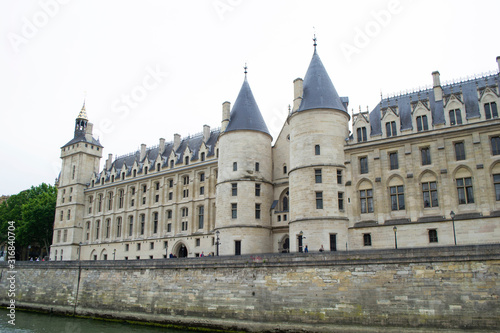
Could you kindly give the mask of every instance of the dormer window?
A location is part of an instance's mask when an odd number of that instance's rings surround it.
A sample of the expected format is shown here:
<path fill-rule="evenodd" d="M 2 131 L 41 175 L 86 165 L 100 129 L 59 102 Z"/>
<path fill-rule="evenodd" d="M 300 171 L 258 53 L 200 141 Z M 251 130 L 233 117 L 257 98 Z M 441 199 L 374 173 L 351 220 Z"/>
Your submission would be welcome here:
<path fill-rule="evenodd" d="M 186 156 L 185 159 L 185 165 L 189 165 L 189 156 Z"/>
<path fill-rule="evenodd" d="M 385 123 L 386 129 L 386 136 L 388 137 L 397 136 L 397 132 L 396 123 L 395 121 L 390 121 L 392 122 L 387 122 Z"/>
<path fill-rule="evenodd" d="M 498 112 L 496 102 L 493 102 L 489 103 L 485 103 L 484 105 L 485 115 L 486 119 L 498 118 Z"/>
<path fill-rule="evenodd" d="M 366 142 L 367 140 L 367 132 L 366 127 L 359 127 L 361 128 L 357 128 L 357 142 Z"/>
<path fill-rule="evenodd" d="M 456 109 L 454 110 L 449 111 L 450 125 L 452 126 L 457 125 L 461 125 L 462 123 L 461 109 Z"/>
<path fill-rule="evenodd" d="M 201 161 L 205 161 L 205 152 L 202 152 L 201 155 Z"/>
<path fill-rule="evenodd" d="M 427 116 L 425 115 L 421 116 L 419 116 L 416 118 L 417 124 L 417 132 L 425 131 L 429 129 L 428 126 Z"/>

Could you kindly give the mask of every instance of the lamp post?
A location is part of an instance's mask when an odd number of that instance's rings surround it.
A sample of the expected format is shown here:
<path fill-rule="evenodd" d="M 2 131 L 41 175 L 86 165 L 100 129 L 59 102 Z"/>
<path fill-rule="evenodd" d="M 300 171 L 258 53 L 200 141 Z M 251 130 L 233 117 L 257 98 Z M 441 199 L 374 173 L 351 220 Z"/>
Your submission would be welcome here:
<path fill-rule="evenodd" d="M 455 225 L 454 221 L 455 217 L 455 214 L 452 210 L 450 213 L 451 218 L 452 218 L 453 233 L 454 239 L 454 243 L 456 247 L 457 244 L 456 240 Z"/>
<path fill-rule="evenodd" d="M 220 238 L 219 239 L 220 232 L 218 229 L 216 232 L 216 255 L 219 256 L 219 252 Z"/>
<path fill-rule="evenodd" d="M 82 242 L 79 242 L 79 246 L 78 257 L 78 261 L 80 261 L 81 257 L 81 252 Z"/>
<path fill-rule="evenodd" d="M 116 254 L 116 249 L 114 249 L 113 252 L 113 260 L 115 260 Z"/>
<path fill-rule="evenodd" d="M 395 226 L 393 227 L 394 235 L 395 245 L 395 249 L 399 248 L 397 246 L 397 227 Z"/>

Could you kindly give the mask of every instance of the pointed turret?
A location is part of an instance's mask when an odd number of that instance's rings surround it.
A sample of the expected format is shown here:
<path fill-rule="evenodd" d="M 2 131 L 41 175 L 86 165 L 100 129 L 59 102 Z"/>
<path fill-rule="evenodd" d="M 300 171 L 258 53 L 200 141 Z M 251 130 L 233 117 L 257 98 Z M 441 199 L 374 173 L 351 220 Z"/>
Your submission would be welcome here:
<path fill-rule="evenodd" d="M 299 109 L 296 111 L 301 111 L 313 109 L 335 109 L 347 112 L 323 64 L 316 50 L 316 44 L 315 46 L 314 53 L 306 74 L 303 84 L 303 94 L 301 103 Z"/>
<path fill-rule="evenodd" d="M 245 74 L 245 78 L 237 98 L 233 106 L 230 116 L 230 120 L 225 132 L 240 130 L 250 130 L 259 131 L 270 135 L 269 131 L 253 95 Z"/>
<path fill-rule="evenodd" d="M 88 121 L 88 117 L 86 111 L 85 104 L 85 100 L 83 105 L 76 119 L 75 118 L 75 123 L 74 138 L 67 143 L 62 147 L 64 147 L 80 142 L 86 142 L 99 147 L 103 147 L 102 146 L 99 141 L 92 137 L 93 124 Z"/>
<path fill-rule="evenodd" d="M 87 126 L 88 120 L 85 107 L 85 100 L 82 107 L 76 119 L 75 130 L 75 135 L 73 136 L 77 137 L 85 134 Z"/>

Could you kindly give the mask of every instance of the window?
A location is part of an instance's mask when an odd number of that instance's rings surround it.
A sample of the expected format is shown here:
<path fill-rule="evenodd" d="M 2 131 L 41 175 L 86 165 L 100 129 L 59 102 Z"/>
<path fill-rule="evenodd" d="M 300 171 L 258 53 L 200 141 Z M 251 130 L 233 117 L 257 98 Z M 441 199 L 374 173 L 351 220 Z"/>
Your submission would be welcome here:
<path fill-rule="evenodd" d="M 189 189 L 184 189 L 183 192 L 183 198 L 187 198 L 189 195 Z"/>
<path fill-rule="evenodd" d="M 261 190 L 261 184 L 255 184 L 255 196 L 260 196 Z"/>
<path fill-rule="evenodd" d="M 235 255 L 241 255 L 241 240 L 235 240 Z"/>
<path fill-rule="evenodd" d="M 188 223 L 187 221 L 183 221 L 181 224 L 181 231 L 187 231 L 188 229 Z"/>
<path fill-rule="evenodd" d="M 146 203 L 146 199 L 145 195 L 142 199 L 142 204 L 145 205 Z"/>
<path fill-rule="evenodd" d="M 491 140 L 492 154 L 495 155 L 500 155 L 500 136 L 495 136 L 497 137 L 492 137 Z"/>
<path fill-rule="evenodd" d="M 173 187 L 173 179 L 169 179 L 168 181 L 168 185 L 170 189 L 171 188 Z"/>
<path fill-rule="evenodd" d="M 429 239 L 429 243 L 436 243 L 438 242 L 438 238 L 437 231 L 436 229 L 429 229 L 428 232 Z"/>
<path fill-rule="evenodd" d="M 123 208 L 124 198 L 124 192 L 125 191 L 121 190 L 119 192 L 119 208 Z"/>
<path fill-rule="evenodd" d="M 64 213 L 64 211 L 60 211 L 60 221 L 63 221 Z"/>
<path fill-rule="evenodd" d="M 119 216 L 117 219 L 117 226 L 116 237 L 119 238 L 121 237 L 122 219 L 121 216 L 120 218 Z"/>
<path fill-rule="evenodd" d="M 485 103 L 484 105 L 485 115 L 486 119 L 497 118 L 498 118 L 498 112 L 496 102 L 492 102 L 490 103 Z"/>
<path fill-rule="evenodd" d="M 494 174 L 493 177 L 495 193 L 496 201 L 500 201 L 500 174 Z"/>
<path fill-rule="evenodd" d="M 170 167 L 171 169 L 174 168 L 174 160 L 170 160 Z"/>
<path fill-rule="evenodd" d="M 188 215 L 188 209 L 187 207 L 183 207 L 182 209 L 181 207 L 181 216 L 183 217 L 187 217 Z"/>
<path fill-rule="evenodd" d="M 128 252 L 129 250 L 129 244 L 125 244 L 125 251 Z"/>
<path fill-rule="evenodd" d="M 200 238 L 196 238 L 195 241 L 195 246 L 198 247 L 200 246 L 201 242 Z"/>
<path fill-rule="evenodd" d="M 201 186 L 200 189 L 199 193 L 200 195 L 204 195 L 204 186 Z"/>
<path fill-rule="evenodd" d="M 86 227 L 87 230 L 86 235 L 86 240 L 88 241 L 90 238 L 90 222 L 87 222 Z"/>
<path fill-rule="evenodd" d="M 57 239 L 56 243 L 60 243 L 61 239 L 61 230 L 58 230 L 57 235 Z"/>
<path fill-rule="evenodd" d="M 185 159 L 185 165 L 189 165 L 189 156 L 186 156 Z"/>
<path fill-rule="evenodd" d="M 71 211 L 69 208 L 67 215 L 67 220 L 70 220 L 71 216 Z"/>
<path fill-rule="evenodd" d="M 140 217 L 140 222 L 141 220 L 140 227 L 140 235 L 144 235 L 145 229 L 145 214 L 141 214 Z"/>
<path fill-rule="evenodd" d="M 425 115 L 421 116 L 419 116 L 416 118 L 417 124 L 417 131 L 419 132 L 423 131 L 428 130 L 428 125 L 427 116 Z"/>
<path fill-rule="evenodd" d="M 366 246 L 371 246 L 372 244 L 371 238 L 371 234 L 363 234 L 363 245 Z"/>
<path fill-rule="evenodd" d="M 461 204 L 467 204 L 474 203 L 473 189 L 472 184 L 472 180 L 469 176 L 468 178 L 460 178 L 456 179 L 457 188 L 458 194 L 458 203 Z"/>
<path fill-rule="evenodd" d="M 96 223 L 96 235 L 95 239 L 99 239 L 100 224 L 100 220 L 97 220 Z"/>
<path fill-rule="evenodd" d="M 146 176 L 148 173 L 148 167 L 145 167 L 144 171 L 145 170 L 144 174 L 145 173 Z"/>
<path fill-rule="evenodd" d="M 200 182 L 204 182 L 205 180 L 205 173 L 201 173 L 200 172 L 199 177 Z"/>
<path fill-rule="evenodd" d="M 337 184 L 342 184 L 342 170 L 337 170 Z"/>
<path fill-rule="evenodd" d="M 451 126 L 458 125 L 462 124 L 462 120 L 461 113 L 460 109 L 456 109 L 454 110 L 450 110 L 449 112 L 450 124 Z"/>
<path fill-rule="evenodd" d="M 367 141 L 367 132 L 366 127 L 361 127 L 357 129 L 357 142 L 363 142 Z"/>
<path fill-rule="evenodd" d="M 155 195 L 155 203 L 158 203 L 159 201 L 159 195 L 157 195 L 159 194 Z"/>
<path fill-rule="evenodd" d="M 189 176 L 184 176 L 183 179 L 183 185 L 189 185 Z"/>
<path fill-rule="evenodd" d="M 259 162 L 256 162 L 255 165 L 255 170 L 256 172 L 260 171 L 260 166 Z"/>
<path fill-rule="evenodd" d="M 135 200 L 133 199 L 131 199 L 131 207 L 133 207 L 135 203 Z"/>
<path fill-rule="evenodd" d="M 315 169 L 315 183 L 322 183 L 322 169 Z"/>
<path fill-rule="evenodd" d="M 139 243 L 137 243 L 136 246 L 137 251 L 140 251 L 141 249 L 141 244 Z"/>
<path fill-rule="evenodd" d="M 64 230 L 63 233 L 63 242 L 67 242 L 68 230 Z"/>
<path fill-rule="evenodd" d="M 260 219 L 261 217 L 261 204 L 255 204 L 255 217 L 256 219 Z"/>
<path fill-rule="evenodd" d="M 169 234 L 172 230 L 171 231 L 172 227 L 171 229 L 172 225 L 173 224 L 169 223 L 167 225 L 167 231 Z"/>
<path fill-rule="evenodd" d="M 389 154 L 390 166 L 390 170 L 395 170 L 399 168 L 398 159 L 398 153 L 396 152 L 394 152 Z"/>
<path fill-rule="evenodd" d="M 161 165 L 159 162 L 157 165 L 156 171 L 159 172 L 161 169 Z"/>
<path fill-rule="evenodd" d="M 362 157 L 359 159 L 360 167 L 360 173 L 363 174 L 369 173 L 368 172 L 368 158 L 366 157 Z"/>
<path fill-rule="evenodd" d="M 146 193 L 147 189 L 147 185 L 143 185 L 142 188 L 143 193 Z"/>
<path fill-rule="evenodd" d="M 172 210 L 167 210 L 167 219 L 171 219 L 172 217 Z"/>
<path fill-rule="evenodd" d="M 132 187 L 131 190 L 131 195 L 135 195 L 135 187 Z"/>
<path fill-rule="evenodd" d="M 455 156 L 457 161 L 466 159 L 465 153 L 464 142 L 458 142 L 454 144 L 455 148 Z"/>
<path fill-rule="evenodd" d="M 233 183 L 231 184 L 232 186 L 232 196 L 237 196 L 237 183 Z"/>
<path fill-rule="evenodd" d="M 365 190 L 360 190 L 360 197 L 361 213 L 371 213 L 374 211 L 373 202 L 373 190 L 371 189 L 367 189 Z"/>
<path fill-rule="evenodd" d="M 237 217 L 237 205 L 236 203 L 232 203 L 231 206 L 231 215 L 232 219 L 236 219 Z"/>
<path fill-rule="evenodd" d="M 425 148 L 421 148 L 421 155 L 422 165 L 427 165 L 431 164 L 431 160 L 430 149 L 429 147 L 423 147 Z"/>
<path fill-rule="evenodd" d="M 341 211 L 345 210 L 344 209 L 344 193 L 342 192 L 338 192 L 338 209 Z"/>
<path fill-rule="evenodd" d="M 389 137 L 393 136 L 397 136 L 397 132 L 396 123 L 395 121 L 390 121 L 392 122 L 387 122 L 385 123 L 386 129 L 386 136 Z"/>
<path fill-rule="evenodd" d="M 153 250 L 154 248 L 154 242 L 150 242 L 150 250 Z"/>
<path fill-rule="evenodd" d="M 323 209 L 323 192 L 316 192 L 316 209 Z"/>
<path fill-rule="evenodd" d="M 133 216 L 129 216 L 129 236 L 132 236 L 133 232 Z"/>
<path fill-rule="evenodd" d="M 173 200 L 173 192 L 169 192 L 168 196 L 168 200 Z"/>
<path fill-rule="evenodd" d="M 160 183 L 159 182 L 155 182 L 155 189 L 157 192 L 160 188 Z"/>
<path fill-rule="evenodd" d="M 76 166 L 73 166 L 72 173 L 72 179 L 75 179 Z"/>
<path fill-rule="evenodd" d="M 283 167 L 283 174 L 287 174 L 287 167 L 285 164 Z"/>
<path fill-rule="evenodd" d="M 99 194 L 98 199 L 98 212 L 101 212 L 102 208 L 102 194 Z"/>
<path fill-rule="evenodd" d="M 237 171 L 237 162 L 233 162 L 233 171 Z"/>
<path fill-rule="evenodd" d="M 404 186 L 400 185 L 398 186 L 394 186 L 390 187 L 391 208 L 391 210 L 395 211 L 398 210 L 403 210 L 405 209 L 404 190 Z"/>
<path fill-rule="evenodd" d="M 105 238 L 109 238 L 110 234 L 110 219 L 106 219 L 106 225 Z"/>
<path fill-rule="evenodd" d="M 201 155 L 201 161 L 205 161 L 205 152 L 202 152 Z"/>
<path fill-rule="evenodd" d="M 320 155 L 320 145 L 315 145 L 315 155 Z"/>
<path fill-rule="evenodd" d="M 203 229 L 204 227 L 204 206 L 199 206 L 198 209 L 198 229 Z"/>
<path fill-rule="evenodd" d="M 435 182 L 424 182 L 426 183 L 422 183 L 422 190 L 423 196 L 424 208 L 438 207 L 437 185 L 437 183 Z"/>
<path fill-rule="evenodd" d="M 154 212 L 153 215 L 153 232 L 155 235 L 158 231 L 158 212 Z"/>

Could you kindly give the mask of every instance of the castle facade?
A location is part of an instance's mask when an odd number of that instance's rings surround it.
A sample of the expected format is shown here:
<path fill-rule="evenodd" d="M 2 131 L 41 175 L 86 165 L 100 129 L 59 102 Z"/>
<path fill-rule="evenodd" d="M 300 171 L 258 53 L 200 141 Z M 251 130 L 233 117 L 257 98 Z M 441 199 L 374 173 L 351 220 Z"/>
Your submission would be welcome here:
<path fill-rule="evenodd" d="M 92 126 L 83 107 L 76 119 L 74 138 L 61 148 L 62 170 L 57 182 L 58 196 L 50 260 L 125 260 L 310 251 L 341 251 L 369 249 L 425 247 L 497 243 L 500 238 L 500 122 L 498 107 L 500 92 L 498 71 L 442 85 L 439 72 L 432 73 L 433 85 L 427 89 L 385 98 L 370 112 L 348 113 L 348 98 L 339 96 L 316 50 L 316 46 L 305 77 L 294 81 L 293 106 L 274 144 L 246 77 L 233 106 L 228 102 L 223 103 L 221 128 L 204 127 L 200 134 L 184 138 L 176 133 L 171 143 L 162 138 L 156 147 L 141 146 L 139 151 L 115 158 L 109 153 L 104 169 L 99 170 L 104 146 L 92 136 Z"/>

